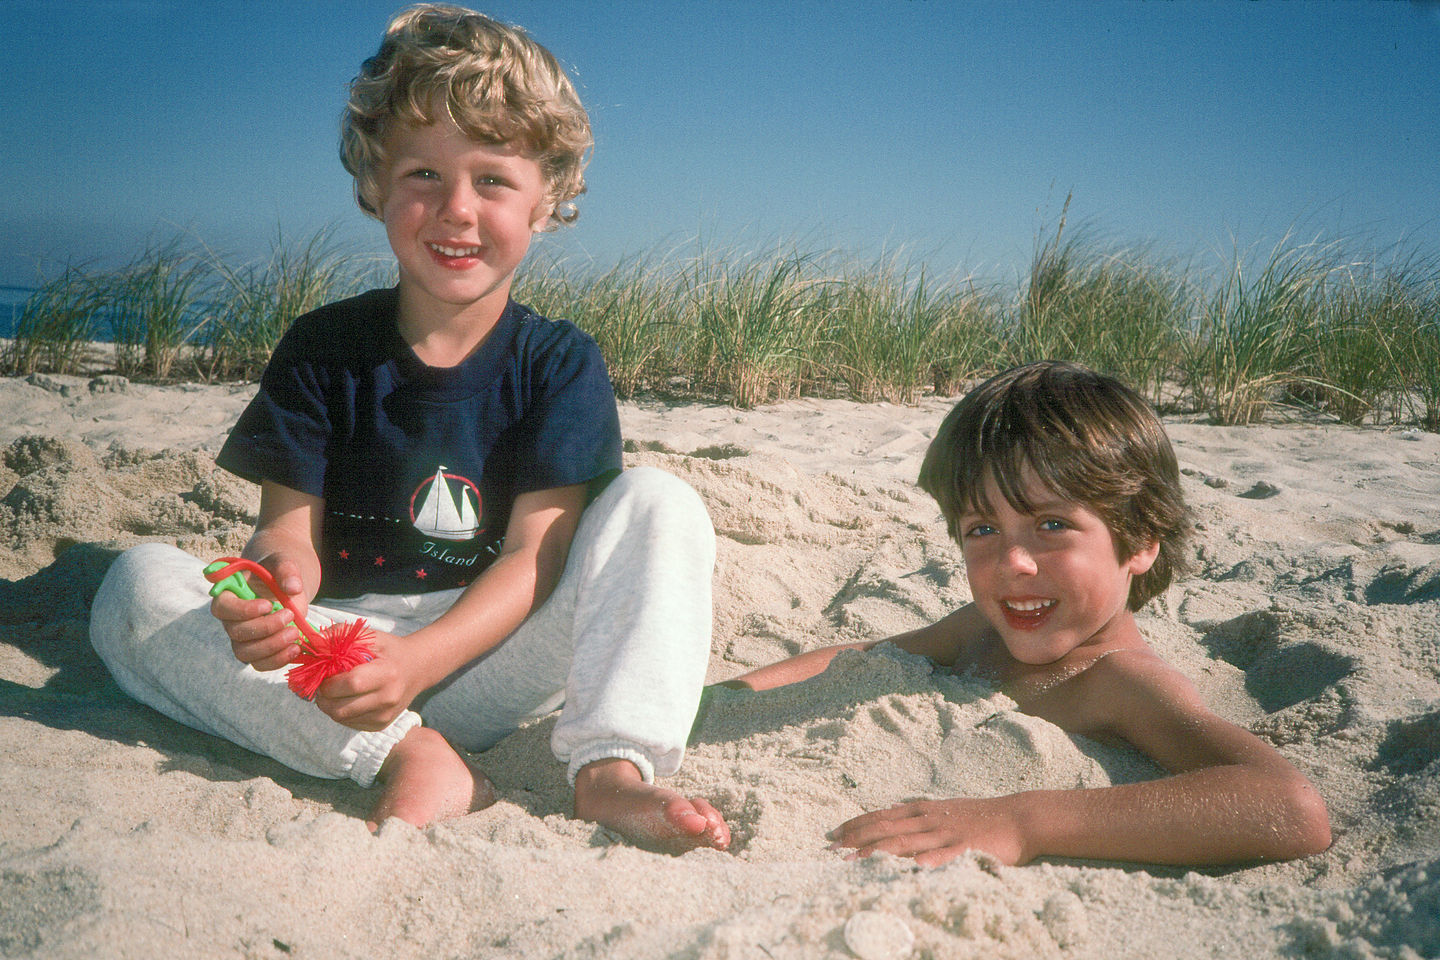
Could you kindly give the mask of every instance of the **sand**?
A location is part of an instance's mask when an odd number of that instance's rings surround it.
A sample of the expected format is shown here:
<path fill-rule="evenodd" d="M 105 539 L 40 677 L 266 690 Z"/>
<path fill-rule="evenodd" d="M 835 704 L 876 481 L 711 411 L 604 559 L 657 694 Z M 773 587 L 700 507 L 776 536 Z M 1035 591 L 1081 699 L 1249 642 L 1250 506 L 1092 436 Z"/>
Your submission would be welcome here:
<path fill-rule="evenodd" d="M 550 719 L 524 729 L 480 757 L 502 797 L 492 809 L 422 830 L 391 820 L 372 836 L 361 822 L 372 797 L 352 785 L 310 779 L 129 702 L 108 676 L 86 642 L 87 604 L 113 551 L 143 540 L 167 540 L 205 557 L 241 546 L 259 500 L 254 489 L 213 469 L 213 455 L 253 386 L 146 386 L 112 378 L 0 379 L 0 957 L 432 958 L 1215 957 L 1440 957 L 1440 435 L 1301 422 L 1234 428 L 1168 420 L 1200 522 L 1195 571 L 1139 615 L 1151 643 L 1199 686 L 1216 709 L 1274 744 L 1315 782 L 1330 806 L 1336 839 L 1328 853 L 1292 863 L 1200 871 L 1054 860 L 1011 869 L 970 855 L 938 870 L 883 856 L 849 863 L 825 847 L 824 831 L 859 812 L 917 796 L 989 795 L 1036 787 L 1098 786 L 1157 775 L 1134 751 L 1066 735 L 980 682 L 941 675 L 892 649 L 842 656 L 824 676 L 765 694 L 718 691 L 675 785 L 713 799 L 734 826 L 734 850 L 669 857 L 631 849 L 603 830 L 567 818 L 568 790 L 547 746 Z M 962 566 L 933 503 L 912 485 L 927 442 L 951 400 L 929 398 L 915 407 L 803 400 L 746 412 L 709 404 L 624 403 L 628 462 L 658 464 L 689 480 L 707 500 L 719 537 L 712 681 L 822 643 L 887 635 L 936 618 L 969 598 Z"/>

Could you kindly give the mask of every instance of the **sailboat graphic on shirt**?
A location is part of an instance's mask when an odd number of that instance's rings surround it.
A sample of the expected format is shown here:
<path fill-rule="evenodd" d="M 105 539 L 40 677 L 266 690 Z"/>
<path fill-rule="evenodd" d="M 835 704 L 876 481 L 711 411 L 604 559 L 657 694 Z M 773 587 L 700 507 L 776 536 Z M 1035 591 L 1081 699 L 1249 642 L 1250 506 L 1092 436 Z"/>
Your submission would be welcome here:
<path fill-rule="evenodd" d="M 446 474 L 444 465 L 440 465 L 432 478 L 418 486 L 411 499 L 411 520 L 416 529 L 430 536 L 453 541 L 470 540 L 479 530 L 479 490 L 471 481 L 461 476 Z"/>

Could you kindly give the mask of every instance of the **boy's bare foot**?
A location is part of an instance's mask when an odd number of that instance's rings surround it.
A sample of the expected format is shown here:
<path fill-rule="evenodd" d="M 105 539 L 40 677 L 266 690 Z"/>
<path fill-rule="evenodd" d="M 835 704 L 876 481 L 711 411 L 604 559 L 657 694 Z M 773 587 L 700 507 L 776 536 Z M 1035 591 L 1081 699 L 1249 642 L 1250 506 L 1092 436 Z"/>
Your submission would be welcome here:
<path fill-rule="evenodd" d="M 417 827 L 482 809 L 494 803 L 496 798 L 492 784 L 480 770 L 463 757 L 436 731 L 422 727 L 414 727 L 393 747 L 376 776 L 383 789 L 367 823 L 373 832 L 388 817 L 397 817 Z"/>
<path fill-rule="evenodd" d="M 625 759 L 609 758 L 583 766 L 575 778 L 575 817 L 610 828 L 642 848 L 676 854 L 703 846 L 725 851 L 731 841 L 730 830 L 719 812 L 705 799 L 689 799 L 676 792 L 645 782 L 636 766 Z"/>

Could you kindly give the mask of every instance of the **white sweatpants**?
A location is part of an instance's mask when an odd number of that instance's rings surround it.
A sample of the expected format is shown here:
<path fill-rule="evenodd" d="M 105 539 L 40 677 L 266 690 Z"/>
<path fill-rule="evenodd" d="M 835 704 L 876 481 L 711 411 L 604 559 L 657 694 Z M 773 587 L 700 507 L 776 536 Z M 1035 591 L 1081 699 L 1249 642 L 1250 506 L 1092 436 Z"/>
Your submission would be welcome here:
<path fill-rule="evenodd" d="M 203 561 L 165 544 L 145 544 L 124 552 L 107 573 L 92 606 L 91 642 L 121 687 L 131 696 L 181 723 L 226 739 L 310 775 L 371 783 L 392 746 L 421 721 L 469 752 L 487 749 L 526 721 L 561 708 L 551 746 L 572 780 L 581 766 L 614 756 L 633 761 L 648 781 L 679 769 L 709 660 L 714 533 L 704 506 L 690 486 L 662 470 L 643 467 L 625 471 L 587 508 L 576 531 L 562 577 L 550 597 L 494 651 L 462 668 L 420 700 L 419 715 L 408 709 L 383 732 L 361 732 L 342 726 L 288 690 L 284 669 L 262 673 L 235 660 L 220 623 L 211 616 Z M 309 608 L 312 621 L 367 619 L 382 631 L 406 634 L 434 620 L 455 602 L 459 589 L 410 596 L 374 595 Z"/>

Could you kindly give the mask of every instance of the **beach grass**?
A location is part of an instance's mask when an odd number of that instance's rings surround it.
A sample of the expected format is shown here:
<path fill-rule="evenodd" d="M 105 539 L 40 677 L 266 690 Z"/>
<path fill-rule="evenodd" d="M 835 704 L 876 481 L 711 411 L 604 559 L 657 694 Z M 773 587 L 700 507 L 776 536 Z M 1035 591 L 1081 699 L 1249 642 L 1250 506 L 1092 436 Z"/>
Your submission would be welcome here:
<path fill-rule="evenodd" d="M 1316 404 L 1346 424 L 1399 420 L 1407 385 L 1403 381 L 1403 365 L 1394 352 L 1402 346 L 1394 340 L 1397 331 L 1415 326 L 1414 304 L 1403 281 L 1373 276 L 1371 264 L 1359 263 L 1336 269 L 1330 280 L 1332 290 L 1316 304 L 1316 316 L 1308 326 L 1309 378 L 1313 386 L 1305 392 Z"/>
<path fill-rule="evenodd" d="M 1440 432 L 1440 265 L 1431 260 L 1417 267 L 1412 265 L 1389 276 L 1386 302 L 1393 310 L 1384 329 L 1387 337 L 1385 356 L 1393 365 L 1393 374 L 1398 400 L 1392 408 L 1390 422 L 1401 422 L 1407 418 L 1419 423 L 1425 430 Z"/>
<path fill-rule="evenodd" d="M 0 352 L 0 366 L 9 373 L 23 375 L 39 372 L 72 374 L 81 372 L 87 362 L 87 346 L 104 333 L 95 328 L 101 312 L 100 292 L 95 277 L 83 268 L 71 266 L 37 289 L 21 307 L 11 339 Z"/>
<path fill-rule="evenodd" d="M 642 256 L 625 259 L 605 270 L 595 271 L 586 266 L 576 267 L 561 260 L 543 259 L 527 266 L 520 285 L 527 302 L 563 305 L 559 315 L 571 320 L 595 338 L 604 357 L 617 397 L 630 398 L 650 384 L 662 369 L 675 368 L 681 341 L 677 334 L 685 322 L 684 271 L 671 263 Z"/>
<path fill-rule="evenodd" d="M 277 233 L 267 260 L 234 268 L 212 253 L 206 260 L 215 279 L 213 321 L 206 327 L 202 351 L 197 359 L 208 379 L 255 379 L 293 319 L 326 303 L 358 293 L 369 286 L 392 282 L 390 265 L 367 258 L 348 255 L 334 243 L 332 230 L 316 232 L 300 243 L 289 243 Z"/>
<path fill-rule="evenodd" d="M 1195 288 L 1187 272 L 1155 260 L 1143 249 L 1109 249 L 1088 238 L 1082 230 L 1066 234 L 1063 213 L 1054 235 L 1036 248 L 1024 293 L 1017 299 L 1005 346 L 1009 364 L 1045 359 L 1069 359 L 1123 379 L 1152 401 L 1159 404 L 1182 371 L 1176 362 L 1187 342 L 1186 332 L 1195 308 Z"/>
<path fill-rule="evenodd" d="M 1037 241 L 1029 269 L 1013 287 L 960 273 L 942 276 L 914 257 L 891 253 L 863 261 L 836 250 L 808 251 L 794 244 L 747 250 L 691 244 L 602 266 L 540 257 L 521 268 L 514 295 L 547 316 L 569 318 L 596 338 L 619 396 L 693 397 L 746 407 L 800 395 L 909 403 L 929 392 L 956 396 L 972 381 L 1013 364 L 1038 359 L 1071 359 L 1123 378 L 1159 407 L 1202 415 L 1219 424 L 1246 424 L 1296 410 L 1350 424 L 1409 425 L 1440 431 L 1440 268 L 1435 257 L 1400 248 L 1356 256 L 1337 243 L 1285 238 L 1261 257 L 1237 247 L 1219 268 L 1205 271 L 1156 257 L 1145 248 L 1102 244 L 1085 228 L 1068 226 L 1065 212 Z M 37 289 L 19 311 L 13 338 L 0 349 L 4 373 L 79 372 L 94 368 L 94 341 L 110 341 L 109 368 L 128 376 L 154 379 L 255 380 L 290 321 L 307 310 L 371 286 L 393 283 L 393 265 L 349 252 L 326 229 L 296 241 L 277 234 L 266 260 L 235 264 L 205 247 L 179 241 L 153 245 L 121 270 L 67 269 Z"/>
<path fill-rule="evenodd" d="M 908 265 L 890 262 L 859 264 L 842 272 L 841 279 L 822 292 L 821 312 L 825 319 L 824 341 L 829 348 L 819 355 L 827 358 L 834 376 L 845 384 L 851 397 L 864 402 L 881 400 L 910 403 L 919 397 L 922 387 L 933 382 L 932 360 L 940 360 L 947 315 L 921 267 L 913 279 Z"/>
<path fill-rule="evenodd" d="M 702 383 L 715 386 L 737 407 L 748 408 L 765 401 L 799 396 L 816 377 L 816 356 L 824 350 L 825 312 L 821 307 L 824 289 L 830 282 L 812 255 L 783 248 L 772 254 L 720 255 L 704 252 L 690 261 L 685 272 L 687 304 L 691 322 L 686 364 Z"/>
<path fill-rule="evenodd" d="M 1326 282 L 1332 268 L 1326 251 L 1286 241 L 1279 243 L 1252 276 L 1247 258 L 1236 252 L 1225 278 L 1207 300 L 1183 357 L 1186 383 L 1197 404 L 1219 424 L 1244 424 L 1259 421 L 1287 390 L 1323 387 L 1311 374 L 1314 367 L 1312 349 L 1316 324 L 1324 314 Z"/>
<path fill-rule="evenodd" d="M 147 249 L 131 263 L 112 274 L 97 276 L 95 284 L 99 312 L 108 318 L 115 350 L 116 372 L 126 376 L 142 376 L 163 380 L 171 377 L 183 353 L 205 326 L 208 319 L 204 306 L 210 278 L 207 262 L 190 250 L 178 238 Z"/>

